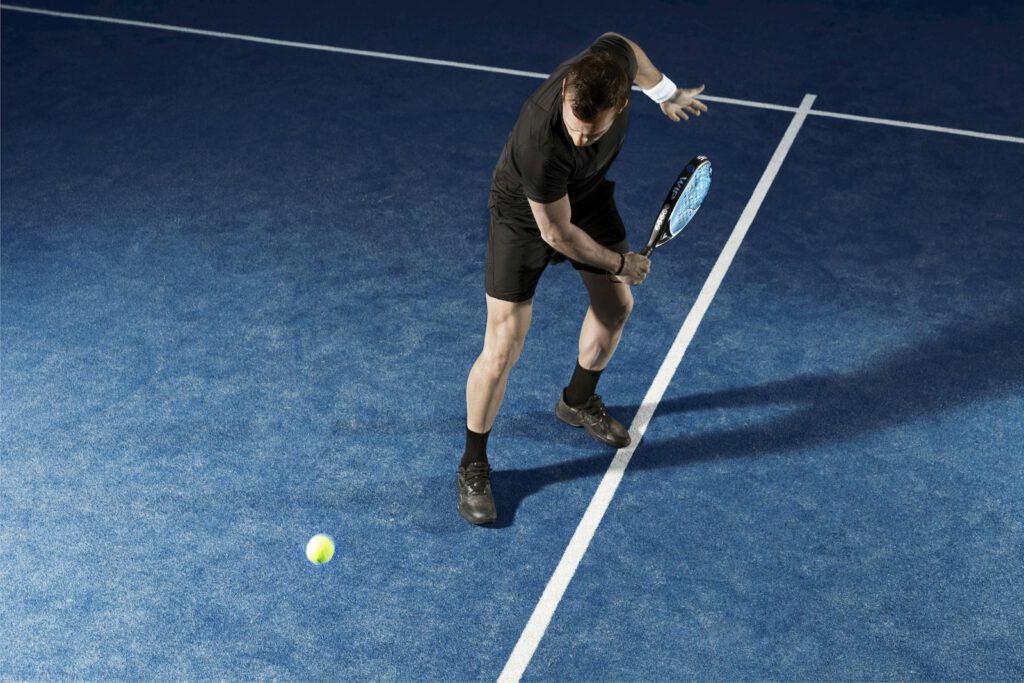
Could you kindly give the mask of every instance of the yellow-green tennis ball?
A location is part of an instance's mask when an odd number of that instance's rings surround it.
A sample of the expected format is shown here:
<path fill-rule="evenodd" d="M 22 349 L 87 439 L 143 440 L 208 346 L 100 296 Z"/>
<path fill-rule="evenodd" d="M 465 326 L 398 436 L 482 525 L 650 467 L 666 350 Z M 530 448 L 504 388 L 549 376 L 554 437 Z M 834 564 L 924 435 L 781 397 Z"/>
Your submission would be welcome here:
<path fill-rule="evenodd" d="M 306 555 L 310 562 L 320 565 L 330 561 L 335 551 L 335 546 L 333 540 L 330 536 L 321 533 L 315 535 L 309 539 L 306 548 Z"/>

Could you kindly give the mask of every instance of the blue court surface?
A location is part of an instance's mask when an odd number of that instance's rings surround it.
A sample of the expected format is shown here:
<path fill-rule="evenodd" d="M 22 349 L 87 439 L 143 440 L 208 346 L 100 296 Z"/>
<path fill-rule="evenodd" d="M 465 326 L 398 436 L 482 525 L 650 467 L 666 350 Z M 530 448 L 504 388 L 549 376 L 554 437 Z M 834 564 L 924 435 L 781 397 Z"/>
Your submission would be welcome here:
<path fill-rule="evenodd" d="M 855 2 L 401 3 L 38 0 L 2 6 L 2 232 L 0 236 L 0 680 L 1017 681 L 1024 679 L 1024 70 L 1021 3 Z M 599 393 L 637 437 L 625 468 L 610 468 L 617 452 L 560 423 L 551 411 L 574 366 L 586 291 L 567 264 L 549 268 L 537 292 L 532 326 L 489 443 L 498 522 L 475 528 L 458 516 L 455 472 L 464 444 L 466 376 L 482 345 L 485 318 L 483 276 L 490 174 L 523 101 L 545 75 L 607 30 L 630 37 L 680 86 L 707 84 L 706 115 L 674 125 L 642 93 L 633 93 L 628 141 L 610 173 L 632 244 L 642 244 L 669 184 L 687 158 L 702 152 L 716 165 L 711 194 L 687 232 L 659 251 Z M 328 532 L 339 546 L 331 563 L 314 567 L 303 555 L 307 538 Z"/>

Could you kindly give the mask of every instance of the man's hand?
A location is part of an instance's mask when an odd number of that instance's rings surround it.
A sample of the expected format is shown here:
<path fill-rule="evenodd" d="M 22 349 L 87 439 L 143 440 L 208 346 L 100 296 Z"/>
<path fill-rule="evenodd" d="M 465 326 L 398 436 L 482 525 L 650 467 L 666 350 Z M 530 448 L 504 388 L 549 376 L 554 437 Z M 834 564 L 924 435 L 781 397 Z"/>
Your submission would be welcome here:
<path fill-rule="evenodd" d="M 610 276 L 610 279 L 617 282 L 624 282 L 632 286 L 638 285 L 642 283 L 648 275 L 650 268 L 650 260 L 646 257 L 633 252 L 626 253 L 622 272 L 615 276 Z"/>
<path fill-rule="evenodd" d="M 696 88 L 678 88 L 674 96 L 660 105 L 662 111 L 671 121 L 689 120 L 688 113 L 698 117 L 702 112 L 707 111 L 707 107 L 697 97 L 706 87 L 702 85 Z"/>

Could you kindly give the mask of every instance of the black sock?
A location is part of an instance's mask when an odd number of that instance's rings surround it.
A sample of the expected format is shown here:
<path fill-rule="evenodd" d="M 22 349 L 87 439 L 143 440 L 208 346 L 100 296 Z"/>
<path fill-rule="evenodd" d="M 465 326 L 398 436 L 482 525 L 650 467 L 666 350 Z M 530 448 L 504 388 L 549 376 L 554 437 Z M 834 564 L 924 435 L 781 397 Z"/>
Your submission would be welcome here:
<path fill-rule="evenodd" d="M 466 448 L 459 467 L 465 467 L 474 462 L 480 462 L 487 463 L 486 446 L 490 431 L 483 433 L 472 432 L 467 426 L 466 433 Z"/>
<path fill-rule="evenodd" d="M 579 362 L 577 361 L 575 370 L 569 385 L 565 388 L 564 395 L 565 402 L 570 406 L 577 407 L 584 404 L 590 396 L 596 392 L 596 387 L 603 370 L 588 370 L 580 366 Z"/>

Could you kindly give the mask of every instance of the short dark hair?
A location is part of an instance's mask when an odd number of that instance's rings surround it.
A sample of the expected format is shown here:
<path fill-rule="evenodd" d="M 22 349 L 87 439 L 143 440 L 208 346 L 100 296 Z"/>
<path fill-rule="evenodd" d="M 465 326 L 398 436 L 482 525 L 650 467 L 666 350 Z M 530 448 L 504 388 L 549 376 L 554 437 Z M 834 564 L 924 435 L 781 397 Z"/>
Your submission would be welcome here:
<path fill-rule="evenodd" d="M 604 51 L 594 51 L 586 54 L 571 65 L 566 75 L 565 94 L 570 100 L 573 114 L 583 121 L 593 122 L 606 110 L 623 106 L 629 98 L 630 88 L 628 76 L 624 69 L 610 54 Z"/>

